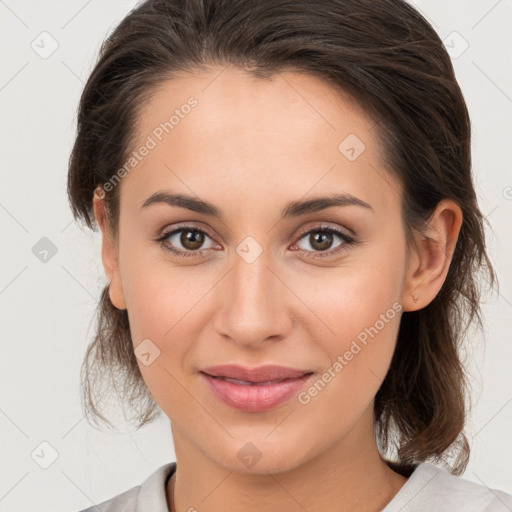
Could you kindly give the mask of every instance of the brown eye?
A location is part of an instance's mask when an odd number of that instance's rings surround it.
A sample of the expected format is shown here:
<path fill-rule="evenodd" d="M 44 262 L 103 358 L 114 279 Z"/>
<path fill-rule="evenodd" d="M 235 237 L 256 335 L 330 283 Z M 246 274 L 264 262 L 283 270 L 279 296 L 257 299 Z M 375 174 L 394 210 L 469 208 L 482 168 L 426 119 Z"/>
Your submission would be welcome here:
<path fill-rule="evenodd" d="M 303 250 L 309 251 L 313 250 L 318 252 L 327 251 L 333 248 L 334 243 L 336 239 L 340 240 L 334 247 L 336 247 L 348 241 L 346 235 L 332 228 L 323 228 L 321 229 L 317 228 L 309 231 L 302 236 L 300 240 L 305 240 L 310 247 L 299 247 Z"/>
<path fill-rule="evenodd" d="M 317 231 L 309 235 L 309 240 L 312 247 L 320 251 L 328 250 L 333 242 L 333 237 L 332 233 L 323 232 Z"/>
<path fill-rule="evenodd" d="M 294 246 L 299 248 L 302 252 L 311 257 L 323 257 L 334 256 L 349 248 L 348 247 L 356 243 L 356 239 L 340 230 L 330 226 L 320 226 L 303 233 L 299 240 Z M 304 239 L 310 247 L 300 247 Z M 337 243 L 333 245 L 337 238 Z"/>
<path fill-rule="evenodd" d="M 203 245 L 205 237 L 204 238 L 204 233 L 196 230 L 182 230 L 179 238 L 180 242 L 185 249 L 190 250 L 197 250 Z"/>
<path fill-rule="evenodd" d="M 163 233 L 156 241 L 166 250 L 177 256 L 184 257 L 204 256 L 204 253 L 209 249 L 221 248 L 212 239 L 209 235 L 202 230 L 191 226 L 181 226 Z M 210 246 L 203 247 L 208 240 L 210 240 Z"/>

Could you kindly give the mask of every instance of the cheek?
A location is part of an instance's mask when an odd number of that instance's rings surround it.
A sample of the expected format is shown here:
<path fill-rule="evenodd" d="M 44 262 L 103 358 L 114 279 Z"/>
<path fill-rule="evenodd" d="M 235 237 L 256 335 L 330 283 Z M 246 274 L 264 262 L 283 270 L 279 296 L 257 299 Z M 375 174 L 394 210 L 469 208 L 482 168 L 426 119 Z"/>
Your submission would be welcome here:
<path fill-rule="evenodd" d="M 209 287 L 193 279 L 193 274 L 170 268 L 168 264 L 162 273 L 157 265 L 145 269 L 139 264 L 134 271 L 126 275 L 127 306 L 129 313 L 130 329 L 136 354 L 143 353 L 142 346 L 148 346 L 159 355 L 148 365 L 144 364 L 144 359 L 137 356 L 137 362 L 146 385 L 154 399 L 170 418 L 174 419 L 173 412 L 187 410 L 190 406 L 190 395 L 182 388 L 185 383 L 183 376 L 189 355 L 193 351 L 198 338 L 199 325 L 195 307 L 200 305 L 201 298 L 207 293 Z"/>
<path fill-rule="evenodd" d="M 316 269 L 314 273 L 306 274 L 294 279 L 294 290 L 298 296 L 304 298 L 304 303 L 310 308 L 304 308 L 303 323 L 309 327 L 311 338 L 318 340 L 320 333 L 325 341 L 330 339 L 329 352 L 336 356 L 355 338 L 364 339 L 365 330 L 377 324 L 378 331 L 382 331 L 382 337 L 393 337 L 393 331 L 387 327 L 397 322 L 397 311 L 401 309 L 399 302 L 401 295 L 401 283 L 403 268 L 403 262 L 398 254 L 387 261 L 360 261 L 346 264 L 336 269 Z"/>
<path fill-rule="evenodd" d="M 182 402 L 186 406 L 187 396 L 181 389 L 178 381 L 182 381 L 181 374 L 190 371 L 187 367 L 190 355 L 194 353 L 205 319 L 200 317 L 204 302 L 218 277 L 208 272 L 198 271 L 198 267 L 178 268 L 161 256 L 159 261 L 145 261 L 142 252 L 138 255 L 135 251 L 123 258 L 122 280 L 128 312 L 132 339 L 136 355 L 143 351 L 142 347 L 147 345 L 155 351 L 158 355 L 150 365 L 143 364 L 143 359 L 136 358 L 143 377 L 151 393 L 160 405 L 167 400 L 174 404 Z"/>
<path fill-rule="evenodd" d="M 308 428 L 325 432 L 329 430 L 339 433 L 348 432 L 360 419 L 371 404 L 386 375 L 394 352 L 396 336 L 399 328 L 401 305 L 397 302 L 392 303 L 380 297 L 361 295 L 357 301 L 352 294 L 352 301 L 341 300 L 336 310 L 338 314 L 338 322 L 333 324 L 334 318 L 329 323 L 335 326 L 336 335 L 325 340 L 319 340 L 324 350 L 329 356 L 329 360 L 316 380 L 297 397 L 309 422 Z M 325 417 L 326 408 L 330 411 L 328 423 Z"/>
<path fill-rule="evenodd" d="M 154 256 L 155 248 L 147 251 L 134 251 L 123 258 L 121 272 L 123 290 L 130 319 L 130 326 L 135 346 L 143 338 L 153 338 L 163 343 L 170 339 L 176 331 L 182 330 L 184 325 L 189 325 L 194 319 L 194 306 L 206 295 L 211 284 L 202 279 L 207 273 L 197 271 L 197 267 L 180 268 L 166 259 L 165 253 L 158 254 L 157 260 Z"/>
<path fill-rule="evenodd" d="M 310 404 L 313 409 L 318 408 L 316 418 L 321 418 L 321 404 L 335 404 L 332 414 L 336 419 L 334 423 L 340 425 L 349 424 L 362 414 L 377 392 L 388 370 L 394 350 L 401 316 L 400 292 L 403 263 L 398 253 L 386 260 L 368 262 L 363 265 L 349 265 L 336 271 L 336 276 L 331 275 L 321 279 L 302 279 L 298 295 L 308 297 L 318 320 L 310 321 L 310 335 L 329 357 L 323 373 L 320 377 L 299 401 L 305 405 Z M 307 286 L 314 282 L 314 287 Z"/>

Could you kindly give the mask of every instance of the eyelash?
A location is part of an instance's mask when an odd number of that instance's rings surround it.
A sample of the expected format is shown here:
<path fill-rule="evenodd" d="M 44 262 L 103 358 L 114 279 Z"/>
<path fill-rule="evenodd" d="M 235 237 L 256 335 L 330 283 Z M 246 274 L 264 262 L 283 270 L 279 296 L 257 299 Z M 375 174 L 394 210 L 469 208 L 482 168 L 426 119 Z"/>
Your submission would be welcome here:
<path fill-rule="evenodd" d="M 314 258 L 322 258 L 336 255 L 348 249 L 348 247 L 357 243 L 355 238 L 336 228 L 329 226 L 320 226 L 305 231 L 300 234 L 297 241 L 312 233 L 328 233 L 336 235 L 344 242 L 334 249 L 330 249 L 325 251 L 315 252 L 308 251 L 297 249 L 303 252 L 309 257 Z M 208 249 L 193 251 L 182 251 L 174 249 L 165 242 L 170 236 L 183 231 L 193 231 L 201 233 L 212 238 L 208 233 L 201 229 L 187 225 L 183 225 L 177 227 L 171 231 L 162 233 L 155 241 L 161 245 L 163 249 L 178 257 L 201 257 Z"/>

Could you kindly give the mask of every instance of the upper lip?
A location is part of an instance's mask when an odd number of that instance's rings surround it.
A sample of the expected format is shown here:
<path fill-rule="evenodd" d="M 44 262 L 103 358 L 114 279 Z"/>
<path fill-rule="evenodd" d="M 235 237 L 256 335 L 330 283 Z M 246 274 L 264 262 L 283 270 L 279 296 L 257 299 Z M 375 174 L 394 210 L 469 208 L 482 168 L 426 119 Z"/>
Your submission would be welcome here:
<path fill-rule="evenodd" d="M 248 382 L 264 382 L 274 380 L 297 378 L 309 373 L 313 373 L 312 371 L 274 365 L 267 365 L 251 368 L 233 364 L 222 365 L 214 366 L 202 369 L 201 372 L 211 376 L 222 377 L 226 377 L 241 380 Z"/>

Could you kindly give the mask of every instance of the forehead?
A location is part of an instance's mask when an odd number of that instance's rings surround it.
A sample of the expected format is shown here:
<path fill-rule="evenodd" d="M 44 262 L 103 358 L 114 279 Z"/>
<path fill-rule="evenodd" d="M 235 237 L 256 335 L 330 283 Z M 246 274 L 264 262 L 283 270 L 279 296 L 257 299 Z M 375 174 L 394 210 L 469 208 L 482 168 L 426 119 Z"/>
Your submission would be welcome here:
<path fill-rule="evenodd" d="M 134 150 L 140 153 L 143 146 L 151 147 L 123 179 L 123 196 L 138 204 L 156 190 L 173 188 L 185 192 L 227 201 L 232 201 L 235 188 L 238 198 L 255 201 L 268 198 L 270 193 L 278 201 L 319 193 L 332 192 L 334 188 L 361 196 L 366 202 L 383 192 L 380 183 L 389 183 L 390 178 L 383 173 L 374 121 L 349 97 L 318 78 L 296 72 L 278 72 L 269 79 L 257 78 L 237 68 L 213 68 L 208 72 L 189 74 L 163 82 L 141 110 L 137 123 Z"/>

